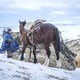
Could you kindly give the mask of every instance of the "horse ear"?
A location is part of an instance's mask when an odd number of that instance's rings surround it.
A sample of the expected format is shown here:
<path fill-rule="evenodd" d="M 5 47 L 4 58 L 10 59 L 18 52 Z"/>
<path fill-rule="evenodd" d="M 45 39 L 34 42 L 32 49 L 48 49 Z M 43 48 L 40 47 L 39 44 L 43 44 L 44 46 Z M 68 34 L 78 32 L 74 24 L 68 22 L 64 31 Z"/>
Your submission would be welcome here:
<path fill-rule="evenodd" d="M 26 20 L 23 21 L 26 22 Z"/>
<path fill-rule="evenodd" d="M 26 20 L 24 20 L 24 21 L 26 25 Z"/>
<path fill-rule="evenodd" d="M 20 23 L 21 23 L 20 19 L 19 22 Z"/>

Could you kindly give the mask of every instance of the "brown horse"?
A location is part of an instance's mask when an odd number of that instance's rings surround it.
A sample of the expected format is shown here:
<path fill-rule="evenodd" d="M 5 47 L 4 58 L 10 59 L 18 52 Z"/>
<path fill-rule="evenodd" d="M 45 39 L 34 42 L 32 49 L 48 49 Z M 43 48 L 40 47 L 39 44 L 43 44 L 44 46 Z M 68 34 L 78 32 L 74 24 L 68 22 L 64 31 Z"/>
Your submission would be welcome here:
<path fill-rule="evenodd" d="M 31 57 L 32 50 L 31 52 L 32 45 L 29 40 L 27 36 L 27 30 L 24 29 L 24 27 L 22 27 L 21 26 L 23 26 L 26 24 L 25 20 L 23 25 L 23 21 L 22 24 L 20 21 L 21 25 L 20 28 L 20 38 L 23 46 L 22 51 L 22 56 L 23 58 L 25 50 L 28 44 L 29 46 L 30 44 L 29 49 L 30 49 L 29 60 Z M 20 59 L 23 60 L 22 58 Z"/>
<path fill-rule="evenodd" d="M 37 63 L 36 52 L 36 44 L 43 44 L 44 49 L 46 50 L 47 58 L 45 62 L 45 63 L 48 67 L 49 63 L 50 55 L 51 52 L 49 48 L 50 43 L 52 43 L 54 47 L 57 59 L 57 64 L 58 62 L 57 66 L 62 66 L 59 64 L 59 60 L 60 56 L 59 58 L 60 47 L 60 43 L 59 32 L 57 28 L 53 25 L 48 23 L 43 23 L 37 26 L 35 25 L 32 26 L 28 34 L 26 31 L 26 35 L 24 38 L 24 31 L 25 33 L 24 27 L 26 23 L 25 21 L 20 22 L 19 20 L 20 26 L 19 24 L 20 32 L 21 36 L 22 36 L 23 43 L 23 47 L 22 51 L 21 60 L 25 59 L 24 58 L 24 52 L 28 44 L 29 45 L 33 45 L 33 51 L 34 59 L 34 63 Z"/>

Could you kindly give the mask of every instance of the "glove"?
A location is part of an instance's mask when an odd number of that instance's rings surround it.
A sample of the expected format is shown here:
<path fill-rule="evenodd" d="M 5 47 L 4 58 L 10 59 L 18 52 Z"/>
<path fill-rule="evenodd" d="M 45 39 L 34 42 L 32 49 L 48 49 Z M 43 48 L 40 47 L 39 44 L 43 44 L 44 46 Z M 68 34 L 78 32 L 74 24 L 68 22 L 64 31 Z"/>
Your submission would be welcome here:
<path fill-rule="evenodd" d="M 10 39 L 5 41 L 8 43 L 12 43 L 12 40 Z"/>

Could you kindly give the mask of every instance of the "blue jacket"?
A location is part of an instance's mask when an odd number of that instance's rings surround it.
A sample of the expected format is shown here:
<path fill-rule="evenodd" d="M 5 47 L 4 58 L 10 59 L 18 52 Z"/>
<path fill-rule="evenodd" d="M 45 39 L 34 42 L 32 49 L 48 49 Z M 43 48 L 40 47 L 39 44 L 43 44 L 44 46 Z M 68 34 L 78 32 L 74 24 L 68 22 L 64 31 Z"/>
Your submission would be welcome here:
<path fill-rule="evenodd" d="M 12 40 L 13 40 L 13 38 L 11 34 L 10 33 L 6 33 L 5 35 L 4 33 L 3 40 L 3 41 Z"/>
<path fill-rule="evenodd" d="M 19 45 L 17 41 L 13 39 L 14 38 L 10 35 L 12 34 L 6 33 L 5 35 L 4 33 L 2 45 L 0 51 L 1 52 L 7 51 L 14 52 L 19 49 Z M 10 42 L 9 44 L 8 40 L 12 40 L 11 44 Z"/>

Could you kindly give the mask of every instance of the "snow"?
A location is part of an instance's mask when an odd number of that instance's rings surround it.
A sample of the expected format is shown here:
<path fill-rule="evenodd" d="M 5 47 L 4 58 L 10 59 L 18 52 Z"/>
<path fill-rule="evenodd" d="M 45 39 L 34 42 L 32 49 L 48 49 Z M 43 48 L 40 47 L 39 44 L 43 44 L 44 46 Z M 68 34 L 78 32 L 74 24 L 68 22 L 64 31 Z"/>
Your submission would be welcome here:
<path fill-rule="evenodd" d="M 80 38 L 80 25 L 74 25 L 76 26 L 72 25 L 74 26 L 55 26 L 59 28 L 58 29 L 62 32 L 62 38 L 65 40 L 71 40 Z"/>
<path fill-rule="evenodd" d="M 39 64 L 41 63 L 36 64 L 22 61 L 6 58 L 6 53 L 4 54 L 0 54 L 0 80 L 80 80 L 80 68 L 76 68 L 74 71 L 70 71 L 62 69 L 56 68 L 47 67 L 43 65 Z M 61 32 L 62 32 L 62 36 L 64 40 L 68 40 L 67 39 L 69 40 L 76 39 L 80 37 L 80 27 L 78 26 L 63 26 L 65 27 L 60 26 L 58 27 Z M 2 42 L 2 36 L 1 36 L 3 28 L 0 28 L 0 46 Z"/>
<path fill-rule="evenodd" d="M 80 80 L 80 68 L 77 68 L 77 69 L 73 71 L 69 71 L 61 69 L 55 68 L 46 67 L 46 66 L 39 64 L 41 63 L 36 64 L 22 61 L 16 60 L 14 60 L 10 58 L 11 59 L 6 58 L 6 54 L 0 54 L 0 80 Z"/>

